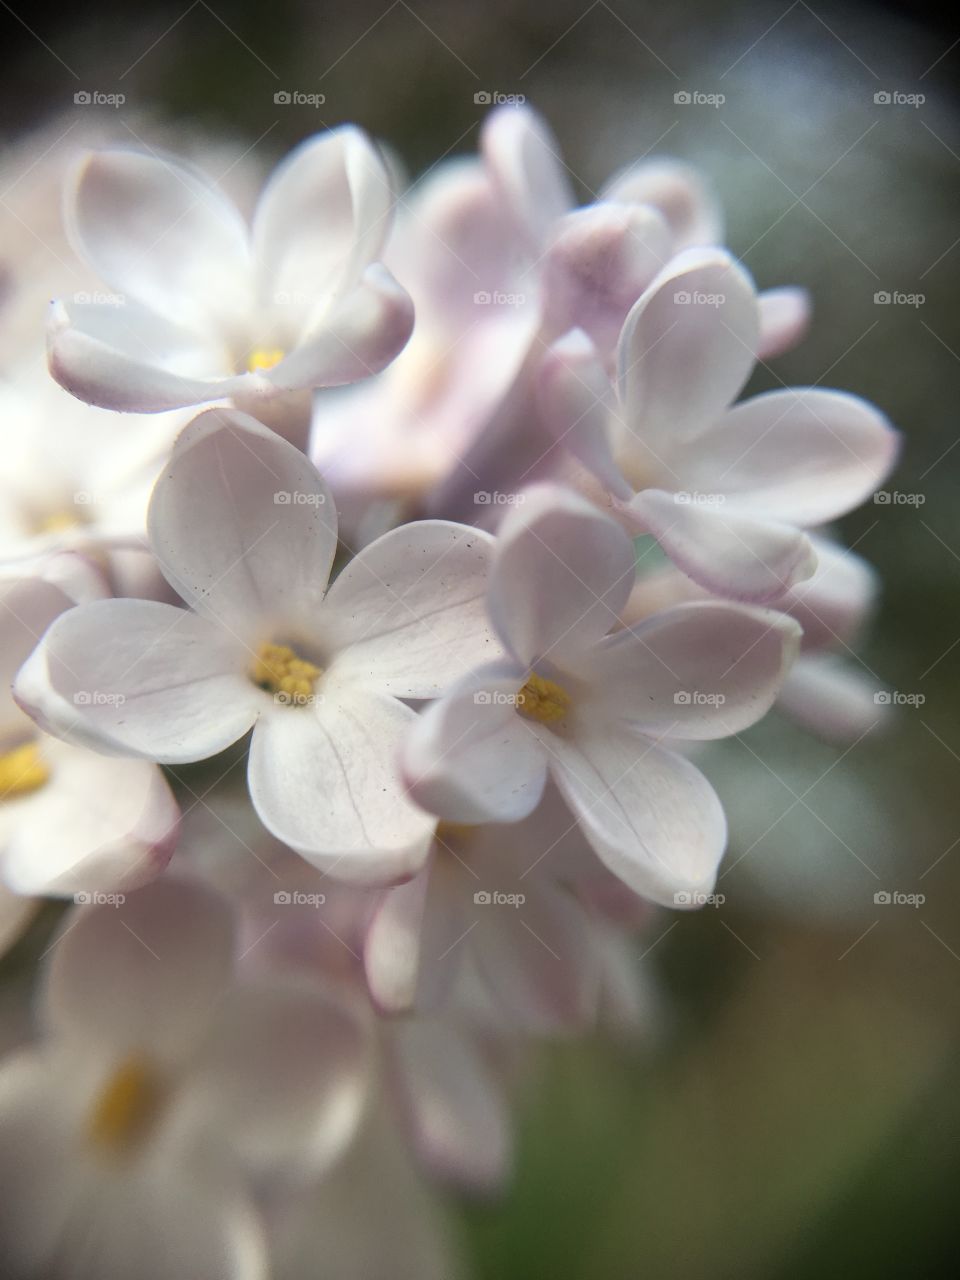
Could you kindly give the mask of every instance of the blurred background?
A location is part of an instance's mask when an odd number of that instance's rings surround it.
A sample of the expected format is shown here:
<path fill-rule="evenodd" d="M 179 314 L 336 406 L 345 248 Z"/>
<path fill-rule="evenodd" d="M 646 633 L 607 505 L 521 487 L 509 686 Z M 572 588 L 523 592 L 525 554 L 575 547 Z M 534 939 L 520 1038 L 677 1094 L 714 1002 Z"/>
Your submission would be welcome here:
<path fill-rule="evenodd" d="M 0 193 L 0 232 L 27 260 L 43 251 L 34 215 L 24 213 L 46 149 L 58 147 L 76 125 L 134 143 L 144 127 L 185 151 L 177 130 L 198 125 L 221 141 L 224 173 L 252 161 L 264 169 L 304 135 L 350 119 L 387 143 L 414 175 L 443 156 L 473 150 L 488 101 L 521 94 L 548 116 L 584 200 L 620 165 L 640 155 L 674 154 L 700 165 L 714 180 L 727 213 L 727 241 L 764 287 L 801 283 L 813 293 L 815 324 L 802 346 L 758 373 L 751 391 L 799 383 L 842 387 L 877 402 L 906 435 L 891 502 L 869 504 L 842 522 L 841 537 L 881 571 L 885 594 L 861 663 L 901 700 L 886 732 L 841 748 L 820 743 L 776 716 L 703 761 L 726 801 L 734 834 L 719 886 L 726 902 L 691 916 L 658 916 L 636 955 L 659 991 L 649 1041 L 641 1050 L 603 1043 L 549 1047 L 523 1101 L 517 1181 L 504 1201 L 458 1208 L 458 1225 L 479 1280 L 660 1280 L 957 1274 L 956 1188 L 960 1179 L 960 725 L 956 698 L 960 665 L 959 332 L 958 309 L 960 130 L 952 89 L 960 57 L 956 15 L 929 6 L 619 0 L 464 0 L 232 3 L 93 3 L 67 10 L 40 1 L 0 5 L 5 71 L 1 84 L 5 182 Z M 924 895 L 920 906 L 875 901 L 876 894 Z M 120 106 L 95 106 L 95 95 L 124 95 Z"/>

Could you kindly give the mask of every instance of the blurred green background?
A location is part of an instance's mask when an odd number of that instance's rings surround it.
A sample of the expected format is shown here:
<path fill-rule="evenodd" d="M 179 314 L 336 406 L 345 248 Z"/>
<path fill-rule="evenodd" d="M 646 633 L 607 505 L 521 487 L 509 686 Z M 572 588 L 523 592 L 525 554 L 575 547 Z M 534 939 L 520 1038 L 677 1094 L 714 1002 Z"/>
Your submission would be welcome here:
<path fill-rule="evenodd" d="M 314 129 L 352 119 L 393 146 L 414 174 L 443 155 L 472 150 L 485 108 L 473 100 L 478 92 L 522 93 L 550 119 L 584 199 L 619 165 L 640 154 L 679 154 L 712 176 L 728 214 L 728 241 L 764 287 L 795 282 L 812 290 L 816 321 L 806 342 L 757 376 L 755 390 L 791 383 L 839 386 L 875 400 L 905 433 L 904 461 L 890 488 L 922 496 L 922 505 L 868 505 L 842 522 L 842 537 L 882 571 L 885 596 L 862 659 L 892 690 L 924 696 L 922 706 L 902 706 L 887 732 L 846 749 L 819 744 L 775 716 L 707 762 L 732 812 L 733 840 L 722 883 L 724 907 L 655 922 L 636 957 L 660 991 L 658 1022 L 643 1048 L 596 1044 L 549 1048 L 525 1095 L 516 1186 L 504 1203 L 464 1207 L 461 1226 L 480 1280 L 724 1280 L 728 1277 L 924 1277 L 957 1273 L 955 1201 L 960 1180 L 960 805 L 958 427 L 960 328 L 957 309 L 959 128 L 951 86 L 960 56 L 955 34 L 921 9 L 736 3 L 496 0 L 492 3 L 209 4 L 94 5 L 67 15 L 42 3 L 3 15 L 8 65 L 2 89 L 6 142 L 70 108 L 77 88 L 126 92 L 130 109 L 209 129 L 264 164 Z M 925 894 L 921 908 L 875 905 L 879 889 Z M 326 95 L 322 108 L 274 105 L 281 89 Z M 724 93 L 722 107 L 676 105 L 675 92 Z M 921 306 L 875 304 L 876 291 L 924 294 Z M 925 95 L 920 107 L 875 102 L 878 91 Z"/>

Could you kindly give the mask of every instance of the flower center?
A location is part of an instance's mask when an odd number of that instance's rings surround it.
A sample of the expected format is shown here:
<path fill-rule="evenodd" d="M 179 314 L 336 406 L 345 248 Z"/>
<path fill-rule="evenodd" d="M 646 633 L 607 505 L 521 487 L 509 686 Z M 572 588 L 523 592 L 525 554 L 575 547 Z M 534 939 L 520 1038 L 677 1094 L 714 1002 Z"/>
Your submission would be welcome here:
<path fill-rule="evenodd" d="M 95 1102 L 88 1121 L 88 1137 L 97 1148 L 115 1154 L 126 1152 L 143 1138 L 159 1107 L 161 1092 L 157 1079 L 144 1059 L 134 1056 L 121 1063 L 106 1082 Z"/>
<path fill-rule="evenodd" d="M 282 348 L 271 348 L 257 347 L 250 353 L 247 363 L 248 372 L 254 372 L 273 369 L 284 357 L 285 353 Z"/>
<path fill-rule="evenodd" d="M 316 680 L 322 675 L 322 669 L 301 657 L 289 646 L 265 642 L 258 651 L 250 676 L 254 684 L 275 696 L 276 701 L 291 705 L 306 705 L 311 698 Z"/>
<path fill-rule="evenodd" d="M 34 742 L 28 742 L 0 756 L 0 801 L 28 794 L 39 789 L 49 780 L 50 771 L 42 756 L 38 745 Z"/>
<path fill-rule="evenodd" d="M 519 693 L 517 701 L 517 709 L 520 714 L 544 724 L 549 724 L 564 719 L 570 707 L 571 698 L 565 689 L 557 683 L 532 671 Z"/>

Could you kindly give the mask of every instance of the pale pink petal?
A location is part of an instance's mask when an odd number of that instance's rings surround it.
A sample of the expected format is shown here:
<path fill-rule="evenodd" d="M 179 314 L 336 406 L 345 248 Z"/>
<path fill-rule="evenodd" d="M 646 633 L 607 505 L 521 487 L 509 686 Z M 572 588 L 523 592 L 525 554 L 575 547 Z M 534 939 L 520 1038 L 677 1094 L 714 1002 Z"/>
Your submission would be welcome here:
<path fill-rule="evenodd" d="M 415 807 L 407 797 L 396 763 L 402 741 L 417 717 L 397 700 L 349 683 L 339 684 L 330 677 L 318 686 L 318 706 L 278 708 L 258 721 L 250 747 L 248 778 L 251 798 L 261 820 L 276 837 L 337 878 L 360 883 L 400 880 L 416 872 L 425 860 L 436 819 Z"/>
<path fill-rule="evenodd" d="M 884 480 L 896 463 L 901 438 L 880 412 L 859 397 L 835 391 L 802 388 L 773 391 L 746 400 L 724 414 L 684 461 L 680 472 L 684 487 L 723 493 L 745 510 L 804 526 L 825 523 L 860 505 Z"/>
<path fill-rule="evenodd" d="M 429 520 L 406 524 L 383 535 L 353 558 L 333 582 L 324 605 L 324 629 L 340 652 L 335 661 L 337 676 L 361 678 L 367 686 L 404 698 L 436 697 L 472 667 L 501 655 L 486 616 L 486 592 L 495 543 L 490 535 L 474 528 L 445 521 Z"/>
<path fill-rule="evenodd" d="M 23 713 L 13 700 L 10 690 L 19 669 L 55 618 L 73 605 L 73 600 L 57 586 L 37 578 L 18 578 L 0 582 L 0 744 L 23 732 L 25 728 Z"/>
<path fill-rule="evenodd" d="M 788 676 L 777 703 L 778 709 L 806 729 L 829 741 L 843 744 L 856 741 L 888 720 L 890 711 L 889 694 L 879 688 L 876 680 L 861 670 L 831 655 L 816 655 L 802 656 Z"/>
<path fill-rule="evenodd" d="M 270 384 L 256 374 L 234 374 L 223 353 L 212 352 L 200 337 L 130 307 L 101 307 L 55 302 L 49 312 L 47 331 L 48 360 L 51 375 L 64 388 L 83 402 L 133 414 L 160 412 L 242 394 L 263 395 L 272 391 Z"/>
<path fill-rule="evenodd" d="M 416 999 L 421 960 L 421 937 L 430 879 L 430 863 L 408 882 L 384 892 L 371 919 L 364 945 L 364 968 L 371 995 L 379 1010 L 392 1013 L 410 1010 Z"/>
<path fill-rule="evenodd" d="M 48 739 L 42 750 L 52 776 L 41 790 L 21 800 L 7 801 L 0 816 L 4 847 L 3 872 L 6 883 L 19 894 L 64 895 L 135 888 L 156 876 L 168 863 L 178 835 L 179 810 L 160 768 L 146 761 L 106 757 Z"/>
<path fill-rule="evenodd" d="M 51 626 L 44 640 L 21 671 L 14 689 L 19 702 L 48 730 L 71 741 L 171 764 L 201 759 L 214 755 L 241 737 L 253 723 L 265 699 L 244 674 L 251 655 L 225 633 L 191 612 L 158 602 L 122 599 L 98 601 L 67 611 Z"/>
<path fill-rule="evenodd" d="M 749 727 L 770 710 L 800 645 L 800 626 L 782 614 L 713 602 L 678 605 L 614 635 L 592 650 L 577 673 L 590 681 L 589 712 L 601 725 L 621 718 L 649 735 L 701 740 L 726 737 Z"/>
<path fill-rule="evenodd" d="M 250 268 L 246 229 L 235 207 L 197 171 L 176 161 L 132 149 L 92 152 L 77 169 L 66 191 L 66 221 L 79 253 L 112 288 L 179 323 L 198 325 L 227 319 L 248 301 L 244 289 Z"/>
<path fill-rule="evenodd" d="M 670 257 L 670 234 L 662 217 L 650 207 L 598 202 L 561 218 L 542 263 L 542 306 L 549 325 L 558 334 L 576 326 L 588 333 L 606 360 L 615 352 L 619 334 L 628 312 Z"/>
<path fill-rule="evenodd" d="M 664 158 L 634 162 L 618 173 L 600 190 L 601 199 L 648 205 L 660 212 L 672 232 L 674 253 L 690 247 L 721 244 L 723 240 L 723 218 L 720 203 L 698 170 L 678 160 Z"/>
<path fill-rule="evenodd" d="M 609 725 L 600 730 L 580 734 L 572 741 L 553 735 L 554 757 L 552 772 L 561 791 L 582 826 L 583 833 L 603 862 L 634 891 L 664 905 L 684 905 L 674 897 L 679 893 L 710 892 L 726 842 L 726 822 L 720 802 L 704 776 L 684 758 L 663 750 L 639 734 Z"/>
<path fill-rule="evenodd" d="M 677 566 L 702 587 L 719 596 L 762 602 L 777 600 L 796 583 L 812 576 L 817 560 L 809 538 L 797 528 L 742 509 L 736 504 L 722 501 L 696 502 L 690 493 L 673 494 L 651 488 L 637 495 L 626 510 L 635 519 L 638 529 L 653 535 Z"/>
<path fill-rule="evenodd" d="M 326 586 L 337 542 L 336 510 L 324 480 L 300 451 L 250 417 L 234 410 L 212 409 L 196 417 L 180 436 L 165 470 L 155 487 L 147 518 L 151 545 L 166 576 L 179 593 L 199 612 L 251 641 L 294 639 L 297 627 L 309 627 L 316 617 Z M 295 633 L 287 637 L 261 633 L 263 628 L 285 623 Z"/>
<path fill-rule="evenodd" d="M 543 247 L 553 222 L 573 206 L 572 190 L 560 154 L 559 145 L 543 119 L 531 109 L 521 105 L 500 107 L 491 112 L 485 120 L 481 137 L 482 154 L 507 209 L 531 250 L 539 252 Z"/>
<path fill-rule="evenodd" d="M 396 357 L 408 341 L 414 325 L 413 304 L 408 294 L 382 266 L 374 265 L 367 268 L 359 282 L 329 310 L 311 322 L 294 347 L 276 366 L 264 374 L 264 381 L 276 391 L 333 387 L 355 382 L 378 373 Z"/>
<path fill-rule="evenodd" d="M 812 537 L 812 541 L 818 561 L 814 576 L 795 586 L 777 605 L 797 620 L 803 629 L 802 648 L 804 652 L 851 644 L 864 626 L 875 604 L 879 590 L 879 576 L 867 562 L 853 552 L 821 537 Z"/>
<path fill-rule="evenodd" d="M 319 1174 L 339 1157 L 355 1133 L 366 1093 L 370 1047 L 362 1025 L 341 1000 L 306 984 L 273 980 L 270 984 L 234 988 L 211 1019 L 204 1041 L 191 1067 L 179 1122 L 187 1123 L 191 1116 L 224 1132 L 246 1166 L 259 1173 L 295 1170 L 299 1173 Z"/>
<path fill-rule="evenodd" d="M 761 292 L 758 297 L 760 328 L 758 360 L 766 360 L 774 358 L 793 348 L 803 339 L 808 329 L 812 315 L 812 306 L 808 290 L 798 287 L 785 287 Z"/>
<path fill-rule="evenodd" d="M 276 294 L 303 294 L 319 299 L 353 283 L 379 255 L 388 234 L 394 197 L 387 169 L 369 138 L 355 126 L 342 126 L 304 140 L 275 169 L 261 195 L 254 218 L 253 240 L 263 300 L 276 302 Z"/>
<path fill-rule="evenodd" d="M 562 665 L 567 658 L 574 657 L 613 628 L 633 586 L 635 553 L 630 539 L 621 528 L 578 495 L 548 484 L 526 490 L 500 528 L 489 601 L 491 619 L 510 652 L 522 663 L 532 664 L 543 658 Z"/>
<path fill-rule="evenodd" d="M 233 923 L 226 901 L 201 885 L 165 877 L 117 902 L 77 907 L 65 920 L 61 935 L 50 949 L 41 1007 L 45 1021 L 53 1031 L 121 1058 L 137 1051 L 157 1055 L 163 1064 L 181 1060 L 203 1033 L 230 980 L 233 961 Z"/>
<path fill-rule="evenodd" d="M 739 392 L 753 368 L 758 336 L 758 312 L 754 285 L 745 270 L 727 252 L 717 249 L 690 249 L 674 257 L 632 309 L 621 333 L 619 356 L 619 389 L 625 415 L 624 450 L 635 444 L 647 465 L 646 451 L 669 458 L 676 446 L 700 437 Z"/>
<path fill-rule="evenodd" d="M 505 663 L 482 668 L 463 679 L 448 696 L 427 707 L 410 731 L 402 753 L 402 768 L 413 798 L 426 809 L 449 821 L 464 823 L 514 822 L 530 813 L 538 803 L 546 781 L 546 759 L 543 747 L 517 712 L 518 693 L 527 675 L 522 668 Z"/>
<path fill-rule="evenodd" d="M 417 1156 L 430 1175 L 474 1191 L 489 1191 L 499 1185 L 508 1174 L 512 1156 L 510 1117 L 490 1071 L 474 1045 L 451 1025 L 420 1018 L 395 1021 L 392 1025 L 391 1063 L 394 1083 Z"/>
<path fill-rule="evenodd" d="M 559 443 L 569 450 L 613 495 L 628 500 L 633 490 L 623 477 L 613 457 L 608 430 L 608 422 L 612 407 L 612 387 L 594 346 L 583 330 L 573 330 L 552 346 L 544 357 L 539 374 L 538 405 L 543 422 Z"/>

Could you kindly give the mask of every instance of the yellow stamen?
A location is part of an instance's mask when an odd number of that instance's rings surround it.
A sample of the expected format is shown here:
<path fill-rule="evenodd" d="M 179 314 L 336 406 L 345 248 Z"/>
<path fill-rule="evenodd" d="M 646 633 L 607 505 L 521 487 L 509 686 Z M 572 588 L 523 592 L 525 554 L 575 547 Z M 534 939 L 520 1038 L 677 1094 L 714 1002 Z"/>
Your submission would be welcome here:
<path fill-rule="evenodd" d="M 532 672 L 518 695 L 517 708 L 520 714 L 545 724 L 555 723 L 566 716 L 571 702 L 570 695 L 557 683 Z"/>
<path fill-rule="evenodd" d="M 248 371 L 254 372 L 273 369 L 284 357 L 285 353 L 282 348 L 268 348 L 258 347 L 251 352 L 248 358 L 247 365 Z"/>
<path fill-rule="evenodd" d="M 156 1078 L 146 1062 L 138 1057 L 131 1057 L 120 1064 L 108 1080 L 96 1100 L 88 1121 L 88 1136 L 95 1146 L 114 1154 L 128 1150 L 143 1137 L 157 1111 L 160 1099 L 160 1091 Z"/>
<path fill-rule="evenodd" d="M 252 681 L 266 691 L 274 694 L 277 701 L 295 705 L 305 705 L 313 693 L 315 682 L 322 674 L 321 668 L 300 657 L 288 646 L 265 642 L 259 649 L 251 674 Z"/>
<path fill-rule="evenodd" d="M 73 528 L 80 523 L 75 510 L 71 508 L 51 514 L 40 521 L 38 529 L 39 533 L 61 533 Z"/>
<path fill-rule="evenodd" d="M 435 840 L 442 845 L 460 842 L 469 837 L 476 828 L 471 824 L 458 823 L 441 820 L 437 824 L 435 831 Z"/>
<path fill-rule="evenodd" d="M 28 742 L 0 757 L 0 801 L 28 794 L 40 788 L 49 780 L 50 772 L 36 743 Z"/>

